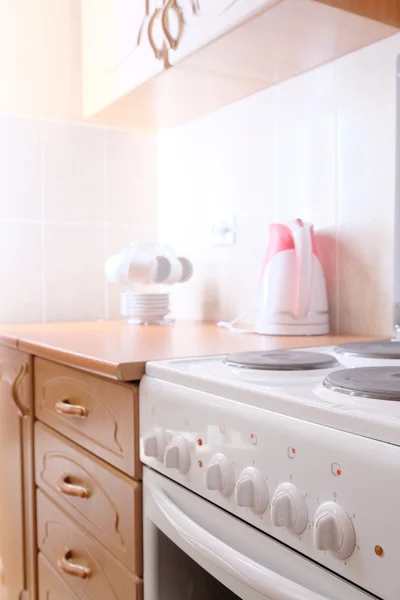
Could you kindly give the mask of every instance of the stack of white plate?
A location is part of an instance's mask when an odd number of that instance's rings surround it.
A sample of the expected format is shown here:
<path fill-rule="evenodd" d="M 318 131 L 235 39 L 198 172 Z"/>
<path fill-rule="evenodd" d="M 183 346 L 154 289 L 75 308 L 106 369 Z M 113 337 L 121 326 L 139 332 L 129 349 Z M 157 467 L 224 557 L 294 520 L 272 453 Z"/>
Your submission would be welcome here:
<path fill-rule="evenodd" d="M 131 291 L 126 291 L 121 293 L 121 315 L 131 323 L 140 324 L 163 324 L 170 311 L 169 302 L 169 293 L 135 293 Z"/>

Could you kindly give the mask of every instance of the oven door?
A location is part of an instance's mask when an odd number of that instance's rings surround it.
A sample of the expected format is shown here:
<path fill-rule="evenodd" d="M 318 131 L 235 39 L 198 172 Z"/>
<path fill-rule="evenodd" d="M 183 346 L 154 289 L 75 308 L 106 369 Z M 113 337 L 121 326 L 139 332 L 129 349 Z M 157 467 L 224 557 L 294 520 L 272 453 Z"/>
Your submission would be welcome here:
<path fill-rule="evenodd" d="M 344 600 L 369 600 L 371 596 L 229 514 L 161 475 L 145 467 L 143 476 L 144 538 L 144 600 Z"/>

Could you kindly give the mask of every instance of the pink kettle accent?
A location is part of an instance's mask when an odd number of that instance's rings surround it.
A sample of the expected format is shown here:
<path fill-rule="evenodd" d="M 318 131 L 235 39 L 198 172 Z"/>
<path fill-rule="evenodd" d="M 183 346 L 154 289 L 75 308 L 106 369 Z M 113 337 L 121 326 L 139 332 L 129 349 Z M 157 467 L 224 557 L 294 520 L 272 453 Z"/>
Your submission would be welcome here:
<path fill-rule="evenodd" d="M 315 237 L 313 229 L 313 225 L 305 223 L 299 218 L 289 224 L 279 223 L 271 223 L 269 226 L 270 233 L 268 246 L 261 273 L 260 283 L 262 283 L 266 269 L 271 261 L 278 253 L 290 250 L 296 250 L 296 276 L 297 282 L 293 308 L 293 313 L 296 318 L 303 318 L 307 315 L 311 290 L 312 278 L 312 263 L 311 265 L 312 254 L 318 256 L 315 241 Z"/>
<path fill-rule="evenodd" d="M 272 259 L 280 252 L 294 249 L 294 243 L 292 233 L 287 225 L 279 223 L 271 223 L 269 226 L 269 242 L 264 260 L 260 280 L 263 278 L 265 269 Z"/>
<path fill-rule="evenodd" d="M 239 330 L 233 326 L 255 310 L 254 331 L 259 334 L 274 335 L 320 335 L 329 333 L 329 314 L 326 284 L 323 269 L 319 258 L 312 224 L 298 219 L 282 223 L 272 223 L 269 227 L 269 241 L 263 264 L 257 297 L 253 307 L 229 323 L 221 322 L 219 324 L 235 331 Z M 239 329 L 244 332 L 249 330 Z"/>
<path fill-rule="evenodd" d="M 262 280 L 265 268 L 274 257 L 277 254 L 282 251 L 295 249 L 292 231 L 288 225 L 281 223 L 269 223 L 269 241 L 262 268 L 260 279 Z M 309 225 L 312 242 L 312 253 L 319 258 L 319 254 L 316 243 L 314 228 L 312 224 Z M 294 221 L 299 225 L 304 225 L 304 222 L 299 218 Z"/>

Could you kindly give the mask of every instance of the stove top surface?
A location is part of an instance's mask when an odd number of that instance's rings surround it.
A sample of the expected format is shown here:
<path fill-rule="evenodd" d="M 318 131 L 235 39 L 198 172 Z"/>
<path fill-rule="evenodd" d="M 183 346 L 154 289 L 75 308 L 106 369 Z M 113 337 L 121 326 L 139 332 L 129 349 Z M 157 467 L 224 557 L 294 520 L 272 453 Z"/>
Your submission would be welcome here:
<path fill-rule="evenodd" d="M 317 356 L 317 361 L 322 360 L 318 368 L 288 370 L 280 368 L 272 369 L 242 367 L 244 361 L 223 356 L 200 357 L 148 362 L 146 366 L 146 374 L 159 379 L 252 406 L 345 431 L 400 445 L 400 401 L 400 362 L 400 358 L 381 358 L 363 357 L 345 352 L 333 346 L 326 346 L 276 352 L 275 359 L 282 362 L 281 355 L 288 356 L 282 360 L 287 364 L 300 354 L 305 355 L 297 360 L 302 364 L 310 364 L 309 355 Z M 382 371 L 374 369 L 384 367 Z M 326 368 L 321 368 L 325 361 Z M 248 362 L 255 362 L 248 358 Z"/>

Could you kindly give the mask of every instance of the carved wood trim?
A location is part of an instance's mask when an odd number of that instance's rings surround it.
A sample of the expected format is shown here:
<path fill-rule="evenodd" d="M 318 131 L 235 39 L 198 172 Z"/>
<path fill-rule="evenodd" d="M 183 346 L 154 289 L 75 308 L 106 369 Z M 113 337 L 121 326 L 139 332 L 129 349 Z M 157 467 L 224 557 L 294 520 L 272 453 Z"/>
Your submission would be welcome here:
<path fill-rule="evenodd" d="M 163 60 L 166 68 L 170 66 L 168 59 L 168 54 L 170 50 L 174 50 L 178 47 L 182 34 L 184 26 L 184 20 L 182 11 L 176 0 L 163 0 L 161 7 L 157 7 L 150 13 L 150 0 L 147 0 L 145 16 L 140 26 L 138 35 L 133 47 L 126 55 L 113 64 L 104 68 L 103 73 L 108 74 L 120 68 L 139 50 L 144 39 L 146 36 L 157 60 Z M 167 13 L 173 10 L 178 20 L 179 26 L 179 32 L 177 38 L 173 38 L 168 29 L 168 24 Z M 157 20 L 160 20 L 161 29 L 163 33 L 163 37 L 161 47 L 158 46 L 154 36 L 154 26 Z M 232 0 L 235 3 L 239 0 Z"/>

